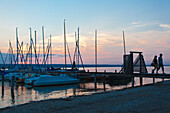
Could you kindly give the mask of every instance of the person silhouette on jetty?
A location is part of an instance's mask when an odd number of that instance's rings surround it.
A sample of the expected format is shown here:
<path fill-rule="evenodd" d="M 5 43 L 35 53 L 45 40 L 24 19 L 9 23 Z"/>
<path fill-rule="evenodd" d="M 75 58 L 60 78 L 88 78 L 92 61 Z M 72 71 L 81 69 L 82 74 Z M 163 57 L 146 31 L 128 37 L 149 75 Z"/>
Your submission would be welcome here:
<path fill-rule="evenodd" d="M 158 70 L 158 67 L 157 56 L 155 55 L 153 60 L 151 64 L 151 66 L 154 66 L 154 70 L 153 68 L 152 73 L 154 73 L 155 69 L 157 74 Z"/>
<path fill-rule="evenodd" d="M 158 64 L 159 62 L 158 71 L 161 67 L 162 69 L 163 74 L 165 74 L 164 71 L 163 60 L 162 56 L 163 56 L 161 52 L 160 55 L 158 58 Z"/>

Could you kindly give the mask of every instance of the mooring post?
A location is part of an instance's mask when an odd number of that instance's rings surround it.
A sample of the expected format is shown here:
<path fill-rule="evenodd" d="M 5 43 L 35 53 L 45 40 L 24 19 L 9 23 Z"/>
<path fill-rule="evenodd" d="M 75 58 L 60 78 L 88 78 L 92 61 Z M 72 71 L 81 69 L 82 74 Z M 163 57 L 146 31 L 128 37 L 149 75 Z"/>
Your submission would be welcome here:
<path fill-rule="evenodd" d="M 134 77 L 132 77 L 132 87 L 134 87 Z"/>
<path fill-rule="evenodd" d="M 128 70 L 128 73 L 133 74 L 134 69 L 133 68 L 133 52 L 130 52 L 130 73 Z"/>
<path fill-rule="evenodd" d="M 11 90 L 14 89 L 14 77 L 16 76 L 12 76 L 11 86 Z"/>
<path fill-rule="evenodd" d="M 162 82 L 164 82 L 164 76 L 162 79 Z"/>
<path fill-rule="evenodd" d="M 115 70 L 115 73 L 117 73 L 117 70 Z"/>
<path fill-rule="evenodd" d="M 2 99 L 4 96 L 4 75 L 2 75 Z"/>
<path fill-rule="evenodd" d="M 104 75 L 104 79 L 103 77 L 104 80 L 103 81 L 104 91 L 106 91 L 106 86 L 105 88 L 106 80 L 105 76 L 107 76 L 105 74 Z M 106 73 L 106 70 L 104 70 L 104 73 L 105 73 Z"/>
<path fill-rule="evenodd" d="M 86 71 L 89 72 L 89 71 L 90 70 Z"/>
<path fill-rule="evenodd" d="M 155 82 L 155 77 L 153 77 L 153 85 Z"/>
<path fill-rule="evenodd" d="M 97 87 L 96 74 L 97 73 L 96 71 L 94 78 L 95 91 L 97 91 Z"/>
<path fill-rule="evenodd" d="M 15 97 L 14 93 L 14 89 L 15 88 L 11 89 L 11 99 L 13 105 L 15 102 Z"/>
<path fill-rule="evenodd" d="M 2 75 L 2 85 L 4 88 L 4 75 Z"/>
<path fill-rule="evenodd" d="M 144 85 L 143 84 L 143 77 L 140 77 L 140 86 Z"/>
<path fill-rule="evenodd" d="M 97 91 L 97 87 L 96 78 L 96 73 L 94 79 L 95 91 Z"/>
<path fill-rule="evenodd" d="M 77 89 L 73 88 L 73 96 L 76 96 L 76 90 Z"/>
<path fill-rule="evenodd" d="M 142 55 L 143 54 L 139 53 L 140 63 L 140 73 L 142 73 Z M 143 77 L 140 77 L 140 86 L 144 85 L 143 84 Z"/>

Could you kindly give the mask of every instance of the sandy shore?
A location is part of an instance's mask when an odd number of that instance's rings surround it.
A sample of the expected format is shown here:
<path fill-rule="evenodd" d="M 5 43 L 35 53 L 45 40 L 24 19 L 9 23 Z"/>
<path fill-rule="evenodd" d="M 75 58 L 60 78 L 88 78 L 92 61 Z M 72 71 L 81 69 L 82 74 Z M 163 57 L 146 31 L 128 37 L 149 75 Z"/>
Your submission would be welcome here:
<path fill-rule="evenodd" d="M 87 96 L 83 96 L 73 97 L 65 99 L 58 99 L 46 100 L 37 102 L 33 102 L 25 104 L 12 107 L 8 107 L 6 108 L 0 109 L 0 113 L 19 113 L 23 112 L 26 113 L 30 113 L 49 112 L 47 113 L 53 112 L 51 113 L 58 112 L 68 112 L 66 113 L 75 112 L 75 113 L 82 112 L 86 113 L 89 112 L 99 112 L 97 113 L 104 112 L 137 112 L 135 113 L 144 112 L 151 113 L 151 112 L 155 113 L 159 112 L 166 113 L 170 112 L 170 81 L 166 81 L 166 82 L 154 84 L 154 85 L 143 86 L 141 87 L 131 88 L 119 91 L 109 92 Z"/>

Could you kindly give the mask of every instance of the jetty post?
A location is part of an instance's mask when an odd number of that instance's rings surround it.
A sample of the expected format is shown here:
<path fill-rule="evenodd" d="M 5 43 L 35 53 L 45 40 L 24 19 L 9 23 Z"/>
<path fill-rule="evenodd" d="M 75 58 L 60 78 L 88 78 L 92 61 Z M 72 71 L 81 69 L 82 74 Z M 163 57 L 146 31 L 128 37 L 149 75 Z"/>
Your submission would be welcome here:
<path fill-rule="evenodd" d="M 153 77 L 153 85 L 155 82 L 155 77 Z"/>
<path fill-rule="evenodd" d="M 97 91 L 97 84 L 96 75 L 95 73 L 94 79 L 95 91 Z"/>
<path fill-rule="evenodd" d="M 15 89 L 14 88 L 14 82 L 15 76 L 12 76 L 11 85 L 11 90 Z"/>
<path fill-rule="evenodd" d="M 130 52 L 130 69 L 128 73 L 131 74 L 133 74 L 133 70 L 134 72 L 133 67 L 133 52 Z M 135 80 L 134 82 L 135 77 L 132 77 L 132 87 L 134 87 L 134 84 Z"/>
<path fill-rule="evenodd" d="M 132 87 L 134 87 L 134 81 L 135 83 L 134 78 L 134 77 L 132 77 Z"/>
<path fill-rule="evenodd" d="M 140 73 L 142 73 L 142 60 L 141 56 L 142 56 L 140 51 L 139 55 L 140 63 Z M 140 77 L 140 86 L 144 85 L 143 84 L 143 77 Z"/>
<path fill-rule="evenodd" d="M 106 92 L 106 85 L 105 87 L 106 83 L 106 79 L 105 76 L 107 75 L 104 74 L 103 81 L 104 92 L 105 90 Z M 106 70 L 104 70 L 104 73 L 107 73 L 106 72 Z"/>
<path fill-rule="evenodd" d="M 4 75 L 2 75 L 2 96 L 0 97 L 4 98 Z"/>

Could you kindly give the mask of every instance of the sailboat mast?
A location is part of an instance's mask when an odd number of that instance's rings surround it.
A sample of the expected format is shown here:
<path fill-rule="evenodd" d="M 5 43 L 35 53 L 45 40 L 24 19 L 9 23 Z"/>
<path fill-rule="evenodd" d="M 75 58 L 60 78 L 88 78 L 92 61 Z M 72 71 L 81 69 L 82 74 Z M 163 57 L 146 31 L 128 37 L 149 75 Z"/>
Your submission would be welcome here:
<path fill-rule="evenodd" d="M 78 70 L 79 68 L 79 56 L 80 58 L 79 49 L 79 26 L 78 29 L 78 45 L 77 43 L 78 49 L 78 62 L 77 60 L 78 64 Z"/>
<path fill-rule="evenodd" d="M 39 46 L 38 57 L 38 62 L 40 62 L 39 58 L 40 54 L 40 44 Z"/>
<path fill-rule="evenodd" d="M 125 41 L 124 30 L 123 33 L 123 38 L 124 50 L 124 55 L 126 55 L 126 50 L 125 45 Z"/>
<path fill-rule="evenodd" d="M 76 35 L 76 31 L 75 33 L 75 40 L 76 44 L 75 42 L 76 46 L 75 45 L 76 49 L 77 51 L 77 42 Z M 74 58 L 75 56 L 76 58 L 75 58 L 72 59 L 76 61 L 76 63 L 77 63 L 76 59 L 77 59 L 77 53 L 76 50 L 74 54 L 75 54 Z"/>
<path fill-rule="evenodd" d="M 12 50 L 11 41 L 9 39 L 9 43 L 10 53 L 10 66 L 12 66 Z"/>
<path fill-rule="evenodd" d="M 64 46 L 65 58 L 65 69 L 67 69 L 67 65 L 66 62 L 67 64 L 66 59 L 66 35 L 65 22 L 65 18 L 64 20 Z"/>
<path fill-rule="evenodd" d="M 51 64 L 51 68 L 52 66 L 52 43 L 51 38 L 52 36 L 50 34 L 50 54 Z"/>
<path fill-rule="evenodd" d="M 96 73 L 97 71 L 97 30 L 95 30 L 95 63 Z"/>
<path fill-rule="evenodd" d="M 35 33 L 35 65 L 36 63 L 36 58 L 37 60 L 36 55 L 36 30 Z"/>
<path fill-rule="evenodd" d="M 44 25 L 42 28 L 42 32 L 43 44 L 43 63 L 45 63 L 45 53 L 44 40 Z"/>
<path fill-rule="evenodd" d="M 17 59 L 16 57 L 17 61 L 17 65 L 18 63 L 18 49 L 19 51 L 18 44 L 18 28 L 16 28 L 16 41 L 17 53 Z"/>
<path fill-rule="evenodd" d="M 32 36 L 31 27 L 30 30 L 30 45 L 31 57 L 30 63 L 32 66 Z"/>
<path fill-rule="evenodd" d="M 10 39 L 9 42 L 9 69 L 10 67 L 10 60 L 11 54 L 10 43 Z"/>

